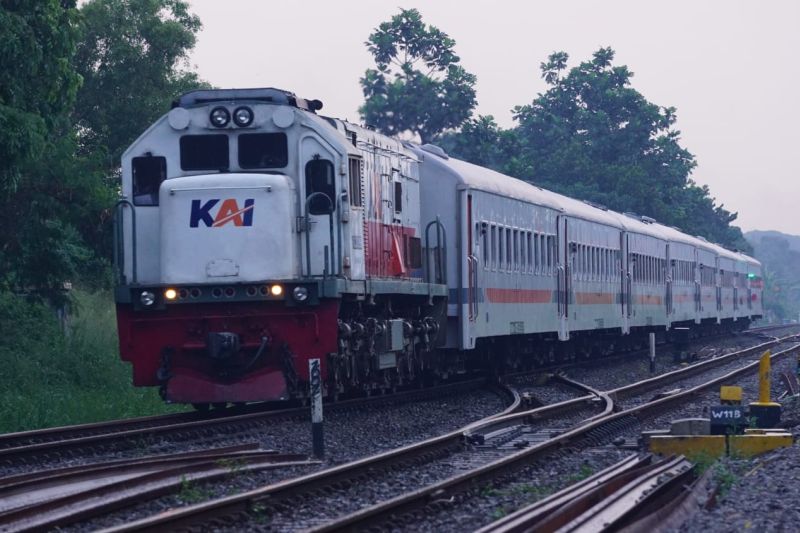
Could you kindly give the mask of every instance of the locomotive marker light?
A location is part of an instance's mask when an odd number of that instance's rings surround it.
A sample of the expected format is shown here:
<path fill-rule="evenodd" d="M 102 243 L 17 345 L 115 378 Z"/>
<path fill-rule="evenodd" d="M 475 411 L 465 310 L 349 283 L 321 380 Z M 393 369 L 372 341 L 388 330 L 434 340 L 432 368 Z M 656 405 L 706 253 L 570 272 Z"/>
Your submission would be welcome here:
<path fill-rule="evenodd" d="M 226 108 L 222 107 L 215 107 L 211 112 L 209 116 L 210 121 L 212 125 L 218 128 L 225 127 L 229 123 L 230 119 L 230 114 Z"/>
<path fill-rule="evenodd" d="M 155 302 L 155 294 L 150 291 L 143 291 L 140 296 L 140 302 L 145 306 L 152 306 Z"/>
<path fill-rule="evenodd" d="M 233 116 L 233 120 L 236 125 L 240 127 L 246 127 L 250 125 L 253 121 L 254 116 L 253 111 L 248 107 L 244 106 L 238 108 L 234 110 Z"/>
<path fill-rule="evenodd" d="M 305 302 L 308 298 L 308 289 L 305 287 L 299 286 L 294 288 L 292 293 L 295 300 L 299 302 Z"/>
<path fill-rule="evenodd" d="M 164 291 L 164 295 L 167 300 L 175 300 L 178 294 L 176 290 L 172 288 L 169 288 Z"/>
<path fill-rule="evenodd" d="M 281 296 L 283 292 L 283 287 L 280 285 L 275 284 L 277 285 L 272 285 L 270 289 L 270 293 L 274 296 Z"/>
<path fill-rule="evenodd" d="M 322 403 L 321 378 L 320 359 L 309 359 L 309 374 L 310 398 L 312 429 L 312 439 L 313 455 L 319 459 L 324 458 L 323 408 Z"/>

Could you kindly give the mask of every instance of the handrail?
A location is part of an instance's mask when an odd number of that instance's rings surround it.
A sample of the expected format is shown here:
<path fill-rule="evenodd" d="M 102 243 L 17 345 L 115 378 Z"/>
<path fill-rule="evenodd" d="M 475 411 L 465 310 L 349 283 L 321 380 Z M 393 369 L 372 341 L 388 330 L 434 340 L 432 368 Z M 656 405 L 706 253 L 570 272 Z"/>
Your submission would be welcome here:
<path fill-rule="evenodd" d="M 425 230 L 425 240 L 426 258 L 431 250 L 430 246 L 429 231 L 432 225 L 436 225 L 436 235 L 437 239 L 436 243 L 435 266 L 435 278 L 432 278 L 430 270 L 431 268 L 430 261 L 426 261 L 426 276 L 429 283 L 438 283 L 447 284 L 447 274 L 446 269 L 441 266 L 445 264 L 443 259 L 446 259 L 446 231 L 437 214 L 436 219 L 428 223 Z"/>
<path fill-rule="evenodd" d="M 132 229 L 132 283 L 137 283 L 137 251 L 136 228 L 136 218 L 135 207 L 128 199 L 120 199 L 115 204 L 112 218 L 113 222 L 113 256 L 114 270 L 117 277 L 117 282 L 126 286 L 127 282 L 124 271 L 125 266 L 124 261 L 124 220 L 119 218 L 119 214 L 122 207 L 126 205 L 131 207 Z"/>
<path fill-rule="evenodd" d="M 309 209 L 310 203 L 315 197 L 324 197 L 328 202 L 329 209 L 328 213 L 329 219 L 330 245 L 330 254 L 325 255 L 323 269 L 323 277 L 327 277 L 328 273 L 335 276 L 334 261 L 334 222 L 333 220 L 334 206 L 332 199 L 326 194 L 322 192 L 314 192 L 306 197 L 305 203 L 304 228 L 306 235 L 306 273 L 308 277 L 312 276 L 311 270 L 310 239 L 311 223 Z M 328 267 L 329 257 L 330 259 L 330 270 Z"/>

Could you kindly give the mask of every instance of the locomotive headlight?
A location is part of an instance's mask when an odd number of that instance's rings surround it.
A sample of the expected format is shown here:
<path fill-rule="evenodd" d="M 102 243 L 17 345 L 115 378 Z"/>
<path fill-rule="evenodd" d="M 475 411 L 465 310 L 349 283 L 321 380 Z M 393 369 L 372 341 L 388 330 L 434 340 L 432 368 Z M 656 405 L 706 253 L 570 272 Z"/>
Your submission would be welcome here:
<path fill-rule="evenodd" d="M 220 128 L 225 127 L 229 123 L 230 119 L 230 114 L 228 110 L 224 107 L 215 107 L 211 112 L 209 116 L 210 121 L 213 126 Z"/>
<path fill-rule="evenodd" d="M 152 306 L 155 302 L 155 294 L 150 291 L 143 291 L 140 295 L 140 302 L 145 306 Z"/>
<path fill-rule="evenodd" d="M 283 287 L 280 285 L 275 284 L 277 285 L 272 285 L 270 288 L 270 293 L 274 296 L 281 296 L 283 293 Z"/>
<path fill-rule="evenodd" d="M 298 286 L 293 289 L 292 294 L 294 299 L 298 302 L 305 302 L 308 298 L 308 290 L 306 287 Z"/>
<path fill-rule="evenodd" d="M 233 120 L 237 126 L 244 127 L 248 126 L 252 123 L 254 116 L 253 111 L 248 107 L 243 107 L 238 108 L 234 110 L 233 115 Z"/>
<path fill-rule="evenodd" d="M 173 288 L 169 288 L 164 291 L 164 295 L 167 300 L 174 300 L 178 297 L 178 292 L 174 289 Z"/>

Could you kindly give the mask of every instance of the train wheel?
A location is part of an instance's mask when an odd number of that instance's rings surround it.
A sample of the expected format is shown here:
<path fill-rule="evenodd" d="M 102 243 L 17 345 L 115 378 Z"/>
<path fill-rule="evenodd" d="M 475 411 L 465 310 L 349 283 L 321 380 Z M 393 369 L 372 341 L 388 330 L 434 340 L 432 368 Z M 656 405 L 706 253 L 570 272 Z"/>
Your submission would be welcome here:
<path fill-rule="evenodd" d="M 210 404 L 208 403 L 192 403 L 193 408 L 199 412 L 208 412 L 210 408 Z"/>

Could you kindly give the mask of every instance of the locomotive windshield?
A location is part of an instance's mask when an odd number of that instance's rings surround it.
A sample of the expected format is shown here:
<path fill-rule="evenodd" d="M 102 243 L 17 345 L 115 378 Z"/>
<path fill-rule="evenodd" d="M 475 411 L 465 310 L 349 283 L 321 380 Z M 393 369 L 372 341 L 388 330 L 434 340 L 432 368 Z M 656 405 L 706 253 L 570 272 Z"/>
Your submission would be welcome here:
<path fill-rule="evenodd" d="M 212 134 L 210 135 L 185 135 L 180 138 L 180 157 L 182 170 L 190 171 L 201 170 L 229 170 L 229 157 L 228 136 L 224 134 Z"/>
<path fill-rule="evenodd" d="M 243 169 L 268 168 L 276 168 L 285 167 L 288 163 L 287 137 L 285 133 L 258 133 L 254 134 L 241 134 L 238 138 L 238 158 L 239 166 Z"/>

